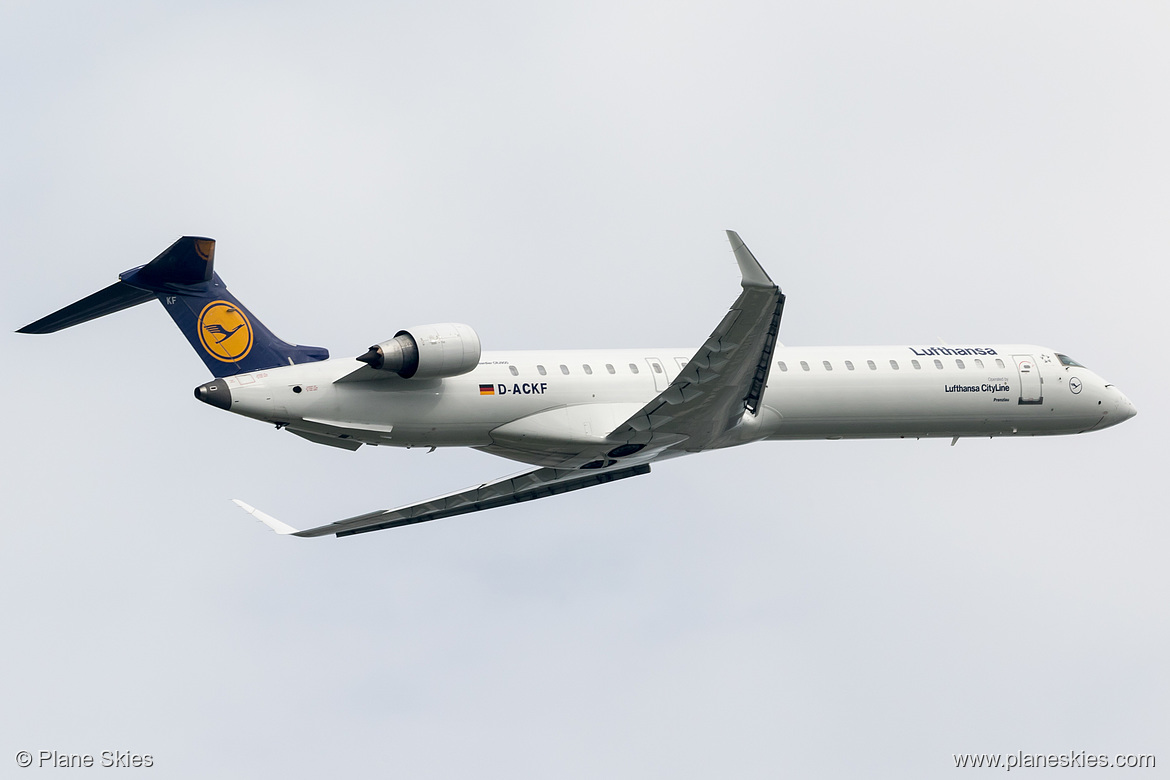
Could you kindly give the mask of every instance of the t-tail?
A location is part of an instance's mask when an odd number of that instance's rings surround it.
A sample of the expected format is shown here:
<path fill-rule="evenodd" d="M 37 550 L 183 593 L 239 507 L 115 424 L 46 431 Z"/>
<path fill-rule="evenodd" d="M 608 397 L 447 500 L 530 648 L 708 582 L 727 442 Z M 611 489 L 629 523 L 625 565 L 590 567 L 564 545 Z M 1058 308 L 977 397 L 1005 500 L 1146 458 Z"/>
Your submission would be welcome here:
<path fill-rule="evenodd" d="M 326 348 L 288 344 L 274 335 L 231 294 L 213 268 L 215 241 L 207 238 L 182 237 L 149 263 L 120 274 L 119 281 L 106 288 L 20 329 L 19 333 L 50 333 L 155 299 L 159 300 L 214 376 L 221 377 L 282 366 L 329 359 Z"/>

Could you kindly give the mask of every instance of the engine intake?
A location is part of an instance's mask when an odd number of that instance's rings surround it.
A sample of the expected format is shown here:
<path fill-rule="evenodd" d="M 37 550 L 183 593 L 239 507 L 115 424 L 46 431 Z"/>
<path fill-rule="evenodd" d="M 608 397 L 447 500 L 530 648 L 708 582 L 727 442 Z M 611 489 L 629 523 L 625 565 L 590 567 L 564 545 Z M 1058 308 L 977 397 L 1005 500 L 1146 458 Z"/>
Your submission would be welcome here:
<path fill-rule="evenodd" d="M 404 378 L 433 378 L 458 376 L 470 372 L 478 365 L 481 354 L 481 345 L 478 335 L 470 326 L 458 323 L 441 323 L 413 327 L 396 333 L 393 339 L 371 346 L 368 352 L 357 358 L 375 369 L 395 373 Z"/>

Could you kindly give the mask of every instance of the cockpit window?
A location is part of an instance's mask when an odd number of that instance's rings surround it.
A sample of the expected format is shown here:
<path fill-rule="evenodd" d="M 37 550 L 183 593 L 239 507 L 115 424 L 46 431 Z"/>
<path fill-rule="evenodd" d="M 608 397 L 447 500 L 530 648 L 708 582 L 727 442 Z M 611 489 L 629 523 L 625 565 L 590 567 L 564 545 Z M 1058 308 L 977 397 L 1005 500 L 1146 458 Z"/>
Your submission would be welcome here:
<path fill-rule="evenodd" d="M 1066 355 L 1057 353 L 1056 356 L 1062 364 L 1067 367 L 1080 367 L 1084 368 L 1084 366 Z"/>

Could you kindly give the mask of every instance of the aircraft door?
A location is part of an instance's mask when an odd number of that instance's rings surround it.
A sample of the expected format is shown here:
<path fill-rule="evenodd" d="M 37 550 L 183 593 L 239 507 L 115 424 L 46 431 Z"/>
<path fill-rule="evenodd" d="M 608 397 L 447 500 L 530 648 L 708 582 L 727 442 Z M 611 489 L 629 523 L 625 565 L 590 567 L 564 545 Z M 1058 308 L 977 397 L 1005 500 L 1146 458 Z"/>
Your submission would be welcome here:
<path fill-rule="evenodd" d="M 656 391 L 660 392 L 666 389 L 670 383 L 667 377 L 664 366 L 661 360 L 657 358 L 651 358 L 647 357 L 646 361 L 654 378 L 654 382 Z"/>
<path fill-rule="evenodd" d="M 1027 404 L 1043 404 L 1042 387 L 1042 379 L 1037 365 L 1031 355 L 1014 355 L 1013 358 L 1016 364 L 1020 380 L 1020 395 L 1018 403 L 1022 405 Z"/>

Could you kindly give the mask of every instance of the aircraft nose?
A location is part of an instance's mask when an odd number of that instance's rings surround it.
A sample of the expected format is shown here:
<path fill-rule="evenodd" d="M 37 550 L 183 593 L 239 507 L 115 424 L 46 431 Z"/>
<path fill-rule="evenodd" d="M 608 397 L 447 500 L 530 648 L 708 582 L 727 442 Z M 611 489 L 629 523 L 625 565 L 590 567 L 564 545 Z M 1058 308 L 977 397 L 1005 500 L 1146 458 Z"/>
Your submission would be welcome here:
<path fill-rule="evenodd" d="M 1116 422 L 1123 422 L 1135 416 L 1137 412 L 1135 407 L 1125 394 L 1120 391 L 1116 387 L 1110 386 L 1116 395 L 1115 412 L 1117 418 Z"/>
<path fill-rule="evenodd" d="M 1119 406 L 1119 415 L 1125 420 L 1132 418 L 1137 414 L 1136 408 L 1130 400 L 1123 394 Z"/>
<path fill-rule="evenodd" d="M 224 379 L 217 379 L 199 386 L 194 391 L 195 397 L 203 402 L 221 409 L 229 410 L 232 402 L 231 392 Z"/>

